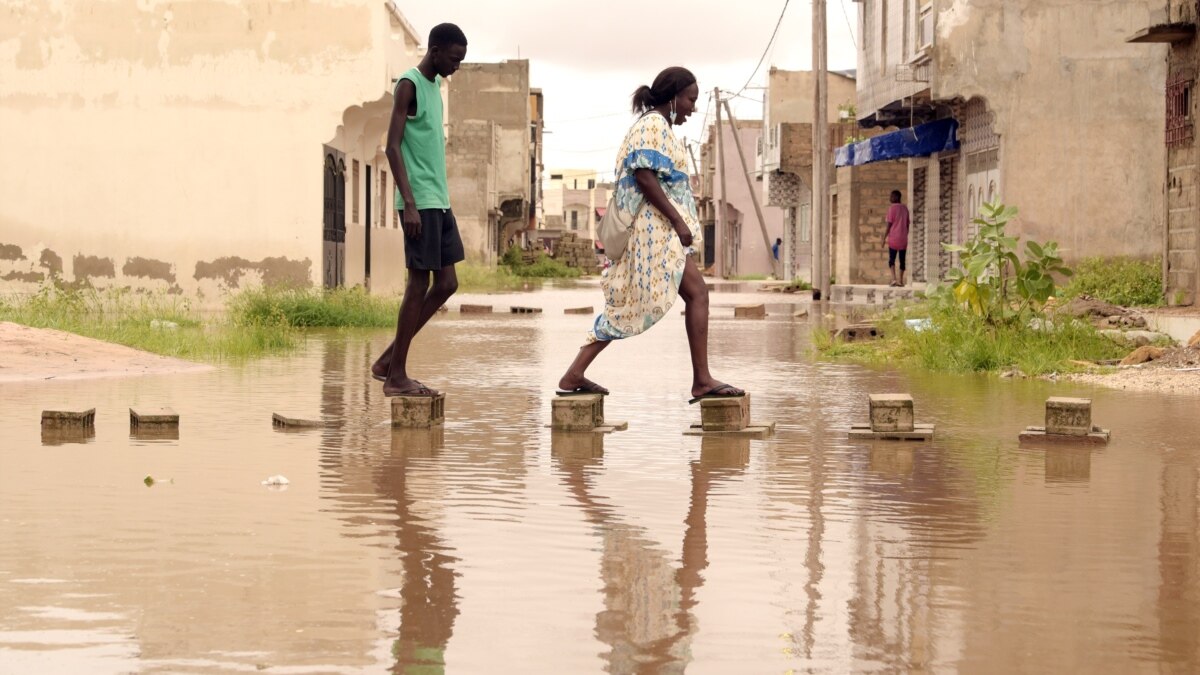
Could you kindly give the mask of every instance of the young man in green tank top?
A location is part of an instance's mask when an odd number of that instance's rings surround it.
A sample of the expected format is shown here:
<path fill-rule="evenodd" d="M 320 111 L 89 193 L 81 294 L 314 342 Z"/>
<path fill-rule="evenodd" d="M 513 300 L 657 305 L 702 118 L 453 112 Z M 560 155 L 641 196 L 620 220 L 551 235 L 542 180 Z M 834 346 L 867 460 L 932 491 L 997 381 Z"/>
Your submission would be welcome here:
<path fill-rule="evenodd" d="M 386 155 L 396 183 L 395 208 L 400 211 L 405 235 L 405 256 L 408 273 L 406 288 L 399 311 L 394 341 L 371 366 L 372 377 L 383 382 L 384 395 L 433 396 L 438 394 L 407 374 L 407 355 L 414 336 L 458 288 L 454 264 L 465 260 L 464 249 L 455 219 L 450 209 L 446 167 L 441 80 L 457 71 L 466 54 L 467 39 L 461 29 L 454 24 L 444 23 L 436 26 L 430 32 L 427 52 L 419 64 L 402 75 L 397 83 L 387 141 Z"/>

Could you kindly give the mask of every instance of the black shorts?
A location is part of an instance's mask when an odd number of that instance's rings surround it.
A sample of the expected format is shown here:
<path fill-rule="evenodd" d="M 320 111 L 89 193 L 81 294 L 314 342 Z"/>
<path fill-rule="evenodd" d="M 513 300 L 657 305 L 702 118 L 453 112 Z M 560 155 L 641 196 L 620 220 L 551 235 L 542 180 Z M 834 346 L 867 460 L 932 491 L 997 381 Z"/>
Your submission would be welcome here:
<path fill-rule="evenodd" d="M 405 237 L 405 259 L 407 269 L 426 270 L 439 270 L 463 261 L 465 257 L 464 248 L 454 215 L 450 209 L 422 209 L 418 211 L 422 226 L 420 235 L 416 238 Z M 401 224 L 403 224 L 403 213 L 401 212 Z"/>
<path fill-rule="evenodd" d="M 896 249 L 889 247 L 889 259 L 888 266 L 889 268 L 894 267 L 897 257 L 899 258 L 900 268 L 902 272 L 906 270 L 906 249 Z"/>

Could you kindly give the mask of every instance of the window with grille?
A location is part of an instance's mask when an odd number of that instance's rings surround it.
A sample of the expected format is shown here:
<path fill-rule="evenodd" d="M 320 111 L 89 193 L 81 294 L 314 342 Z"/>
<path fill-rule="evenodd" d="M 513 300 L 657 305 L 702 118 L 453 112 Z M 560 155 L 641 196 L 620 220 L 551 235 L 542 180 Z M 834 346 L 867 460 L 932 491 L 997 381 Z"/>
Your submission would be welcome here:
<path fill-rule="evenodd" d="M 918 23 L 918 47 L 921 48 L 931 46 L 933 42 L 933 8 L 931 3 L 925 5 L 919 10 Z"/>
<path fill-rule="evenodd" d="M 356 224 L 360 223 L 359 219 L 360 205 L 359 207 L 360 193 L 359 183 L 360 177 L 360 163 L 356 158 L 352 163 L 352 190 L 353 194 L 352 205 L 352 222 Z"/>
<path fill-rule="evenodd" d="M 1191 111 L 1191 90 L 1195 80 L 1189 79 L 1177 78 L 1168 83 L 1166 90 L 1166 144 L 1169 148 L 1184 145 L 1193 140 L 1194 128 Z"/>

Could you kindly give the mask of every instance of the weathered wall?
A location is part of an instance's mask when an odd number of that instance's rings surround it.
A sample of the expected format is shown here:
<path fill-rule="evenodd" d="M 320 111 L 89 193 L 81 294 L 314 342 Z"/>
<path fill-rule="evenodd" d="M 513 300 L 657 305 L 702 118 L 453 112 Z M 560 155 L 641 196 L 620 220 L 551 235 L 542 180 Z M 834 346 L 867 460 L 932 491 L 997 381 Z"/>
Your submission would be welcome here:
<path fill-rule="evenodd" d="M 1167 214 L 1165 297 L 1168 303 L 1174 305 L 1190 305 L 1200 300 L 1200 199 L 1196 193 L 1200 184 L 1200 157 L 1196 145 L 1195 119 L 1198 113 L 1195 82 L 1200 74 L 1200 53 L 1194 40 L 1173 45 L 1170 51 L 1168 80 L 1191 81 L 1190 116 L 1191 139 L 1181 141 L 1168 148 L 1166 182 Z M 1182 0 L 1170 0 L 1170 21 L 1194 22 L 1196 18 L 1196 3 Z"/>
<path fill-rule="evenodd" d="M 862 0 L 858 2 L 860 38 L 858 66 L 856 75 L 858 116 L 863 118 L 896 101 L 921 94 L 929 88 L 929 68 L 919 69 L 916 78 L 902 72 L 921 50 L 917 36 L 917 13 L 924 0 Z M 935 10 L 945 0 L 934 0 Z"/>
<path fill-rule="evenodd" d="M 387 90 L 384 41 L 392 29 L 385 5 L 364 0 L 293 2 L 274 0 L 168 2 L 109 0 L 89 3 L 25 3 L 0 7 L 0 131 L 7 161 L 0 164 L 0 244 L 21 248 L 20 256 L 0 261 L 0 277 L 34 283 L 59 264 L 65 280 L 217 295 L 217 291 L 255 281 L 320 282 L 322 205 L 321 145 L 333 136 L 348 105 L 377 99 Z"/>
<path fill-rule="evenodd" d="M 1165 211 L 1161 169 L 1165 164 L 1163 108 L 1166 46 L 1130 45 L 1123 40 L 1138 27 L 1148 25 L 1151 7 L 1161 7 L 1161 2 L 1117 0 L 940 0 L 933 57 L 938 68 L 931 94 L 942 100 L 983 98 L 994 115 L 994 128 L 1000 139 L 1000 197 L 1022 211 L 1012 233 L 1040 240 L 1058 240 L 1068 260 L 1100 255 L 1161 256 Z"/>
<path fill-rule="evenodd" d="M 453 157 L 448 153 L 448 169 L 451 201 L 470 259 L 493 261 L 498 253 L 495 228 L 503 221 L 528 221 L 531 193 L 531 118 L 528 60 L 513 60 L 496 63 L 464 63 L 450 81 L 448 99 L 450 122 L 448 148 L 453 148 Z M 480 179 L 487 170 L 491 172 L 488 194 L 480 194 Z M 487 133 L 480 122 L 491 123 Z M 486 161 L 491 168 L 474 166 Z"/>
<path fill-rule="evenodd" d="M 451 206 L 456 218 L 468 260 L 490 260 L 489 235 L 498 206 L 495 187 L 496 179 L 496 123 L 489 121 L 457 118 L 451 123 L 452 133 L 447 142 L 447 167 Z"/>
<path fill-rule="evenodd" d="M 764 243 L 762 231 L 755 212 L 753 199 L 745 177 L 746 173 L 738 156 L 738 148 L 732 135 L 732 129 L 726 124 L 722 130 L 723 151 L 717 153 L 716 162 L 724 162 L 727 190 L 724 194 L 719 179 L 712 181 L 712 197 L 718 200 L 723 199 L 743 215 L 741 227 L 732 230 L 735 234 L 730 238 L 729 245 L 736 252 L 734 268 L 726 271 L 731 275 L 768 275 L 773 273 L 771 247 Z M 754 158 L 753 154 L 762 133 L 762 122 L 758 120 L 739 120 L 738 132 L 746 166 L 753 168 Z M 765 200 L 760 193 L 759 198 L 762 208 L 767 234 L 771 243 L 783 236 L 783 212 L 781 208 L 766 205 Z M 760 184 L 752 179 L 754 191 L 760 191 Z M 710 137 L 715 145 L 716 133 L 711 133 Z"/>

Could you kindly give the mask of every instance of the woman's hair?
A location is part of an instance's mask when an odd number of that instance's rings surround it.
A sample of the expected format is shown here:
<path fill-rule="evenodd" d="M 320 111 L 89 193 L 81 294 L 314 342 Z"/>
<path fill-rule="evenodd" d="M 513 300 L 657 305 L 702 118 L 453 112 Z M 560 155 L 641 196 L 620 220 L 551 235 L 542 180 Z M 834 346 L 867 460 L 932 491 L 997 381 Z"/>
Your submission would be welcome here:
<path fill-rule="evenodd" d="M 669 67 L 660 72 L 654 80 L 651 86 L 642 85 L 636 89 L 632 96 L 632 110 L 635 114 L 640 113 L 668 102 L 673 99 L 681 92 L 697 82 L 695 77 L 688 69 L 681 67 Z"/>

